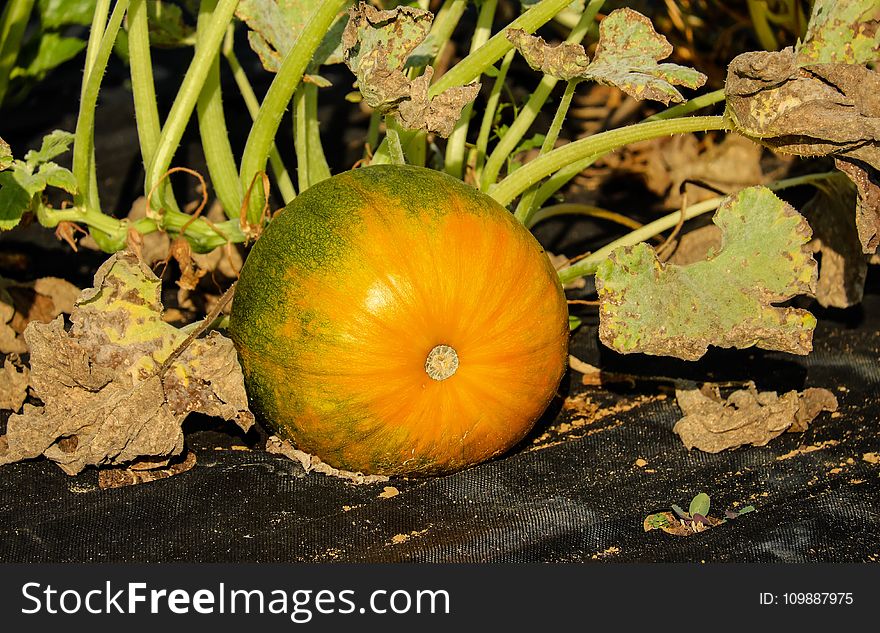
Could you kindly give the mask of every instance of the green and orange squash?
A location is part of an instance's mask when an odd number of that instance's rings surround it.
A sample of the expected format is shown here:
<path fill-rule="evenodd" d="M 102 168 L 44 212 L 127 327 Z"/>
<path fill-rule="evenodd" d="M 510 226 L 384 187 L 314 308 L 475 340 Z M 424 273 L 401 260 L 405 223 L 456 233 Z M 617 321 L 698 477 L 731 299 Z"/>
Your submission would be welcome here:
<path fill-rule="evenodd" d="M 551 401 L 566 367 L 568 335 L 567 305 L 557 275 L 536 239 L 499 204 L 461 181 L 433 170 L 408 166 L 374 166 L 339 174 L 306 190 L 276 216 L 250 252 L 237 285 L 229 328 L 241 359 L 252 406 L 279 435 L 337 468 L 374 474 L 433 474 L 457 470 L 500 454 L 522 440 Z"/>

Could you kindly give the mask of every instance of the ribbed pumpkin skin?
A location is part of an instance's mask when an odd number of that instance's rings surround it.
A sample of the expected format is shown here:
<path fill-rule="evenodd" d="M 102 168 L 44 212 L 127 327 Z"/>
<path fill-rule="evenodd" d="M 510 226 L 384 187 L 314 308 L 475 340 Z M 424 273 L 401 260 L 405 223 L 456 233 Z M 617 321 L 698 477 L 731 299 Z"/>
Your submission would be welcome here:
<path fill-rule="evenodd" d="M 307 190 L 275 217 L 246 260 L 234 297 L 229 330 L 239 352 L 252 405 L 281 436 L 337 468 L 374 474 L 430 474 L 453 471 L 506 451 L 525 436 L 550 402 L 566 367 L 568 334 L 567 305 L 557 276 L 538 242 L 502 206 L 462 182 L 434 170 L 405 166 L 373 166 L 340 174 Z M 458 371 L 443 381 L 433 380 L 424 369 L 431 348 L 443 344 L 454 347 L 459 357 Z"/>

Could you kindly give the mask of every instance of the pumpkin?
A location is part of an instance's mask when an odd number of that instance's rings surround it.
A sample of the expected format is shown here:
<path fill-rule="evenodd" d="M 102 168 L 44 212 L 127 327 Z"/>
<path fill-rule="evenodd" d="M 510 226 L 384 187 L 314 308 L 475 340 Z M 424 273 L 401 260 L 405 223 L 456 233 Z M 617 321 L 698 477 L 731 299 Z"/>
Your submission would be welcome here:
<path fill-rule="evenodd" d="M 433 474 L 458 470 L 506 451 L 526 435 L 554 397 L 566 365 L 568 337 L 567 305 L 556 273 L 536 239 L 494 200 L 453 177 L 422 167 L 381 165 L 338 174 L 309 188 L 278 213 L 249 253 L 238 281 L 228 328 L 239 354 L 252 407 L 277 434 L 339 469 L 375 474 Z"/>

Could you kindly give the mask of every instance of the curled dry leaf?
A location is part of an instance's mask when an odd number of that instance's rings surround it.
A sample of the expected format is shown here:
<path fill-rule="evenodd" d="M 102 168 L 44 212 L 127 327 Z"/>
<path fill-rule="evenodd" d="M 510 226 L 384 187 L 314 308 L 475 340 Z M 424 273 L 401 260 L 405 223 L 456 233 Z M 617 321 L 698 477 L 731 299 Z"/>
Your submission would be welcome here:
<path fill-rule="evenodd" d="M 812 349 L 812 333 L 817 320 L 803 309 L 774 307 L 773 303 L 787 300 L 798 294 L 812 293 L 816 284 L 817 266 L 807 245 L 812 233 L 804 218 L 765 187 L 758 186 L 745 189 L 726 199 L 712 220 L 722 230 L 722 248 L 708 259 L 683 266 L 659 261 L 653 249 L 645 243 L 616 249 L 597 269 L 596 282 L 600 303 L 600 338 L 604 344 L 621 353 L 638 352 L 696 360 L 705 354 L 709 345 L 744 348 L 754 346 L 804 355 Z"/>
<path fill-rule="evenodd" d="M 0 353 L 27 353 L 27 347 L 21 335 L 30 321 L 48 322 L 64 312 L 68 314 L 73 310 L 74 302 L 80 291 L 77 287 L 65 280 L 53 277 L 48 277 L 29 282 L 19 282 L 0 278 Z"/>
<path fill-rule="evenodd" d="M 140 462 L 128 467 L 119 467 L 103 469 L 98 473 L 98 485 L 100 489 L 109 489 L 141 484 L 171 477 L 191 470 L 195 465 L 197 460 L 196 455 L 193 451 L 188 451 L 182 460 L 176 461 L 166 466 L 163 459 L 158 463 L 151 461 Z"/>
<path fill-rule="evenodd" d="M 717 385 L 707 384 L 698 389 L 695 383 L 682 381 L 676 385 L 677 402 L 684 415 L 673 428 L 688 449 L 694 448 L 712 453 L 749 444 L 761 447 L 785 431 L 804 432 L 810 423 L 821 411 L 836 411 L 838 406 L 836 396 L 826 389 L 809 388 L 802 392 L 791 391 L 779 396 L 774 392 L 759 392 L 753 383 L 749 383 L 747 388 L 733 392 L 726 400 L 722 398 Z"/>
<path fill-rule="evenodd" d="M 635 99 L 651 99 L 667 104 L 671 101 L 681 101 L 685 99 L 674 86 L 679 85 L 694 89 L 705 84 L 706 76 L 693 69 L 670 63 L 657 63 L 669 56 L 674 49 L 667 39 L 655 31 L 649 18 L 629 8 L 622 8 L 611 12 L 599 25 L 599 39 L 592 62 L 581 44 L 567 43 L 549 47 L 542 38 L 533 36 L 519 30 L 508 30 L 507 37 L 523 55 L 532 68 L 563 80 L 586 79 L 617 87 Z"/>
<path fill-rule="evenodd" d="M 82 292 L 71 315 L 72 327 L 68 333 L 61 317 L 47 324 L 32 322 L 24 333 L 31 355 L 31 387 L 44 406 L 25 405 L 23 413 L 9 417 L 6 436 L 0 439 L 0 463 L 8 463 L 44 455 L 70 474 L 76 474 L 89 465 L 122 465 L 147 457 L 162 461 L 183 451 L 182 421 L 193 410 L 233 421 L 246 431 L 253 423 L 236 354 L 231 341 L 216 332 L 191 342 L 163 372 L 162 364 L 187 338 L 187 334 L 161 321 L 160 283 L 147 266 L 128 251 L 111 256 L 95 274 L 95 287 Z"/>
<path fill-rule="evenodd" d="M 434 69 L 429 66 L 422 75 L 412 81 L 410 99 L 401 102 L 398 107 L 399 120 L 402 125 L 413 130 L 422 130 L 435 133 L 445 138 L 451 134 L 464 106 L 474 101 L 480 89 L 480 84 L 474 83 L 451 88 L 432 98 L 427 97 Z"/>
<path fill-rule="evenodd" d="M 841 56 L 809 47 L 816 40 L 808 40 L 796 50 L 789 48 L 776 52 L 759 52 L 745 53 L 735 58 L 729 66 L 725 88 L 729 115 L 736 130 L 778 151 L 804 156 L 833 155 L 838 167 L 856 183 L 858 191 L 857 226 L 864 253 L 874 253 L 880 245 L 880 100 L 880 73 L 857 63 L 812 63 L 812 59 L 831 60 Z M 875 38 L 874 51 L 880 36 L 875 19 L 859 32 Z M 861 60 L 866 56 L 862 47 L 859 52 L 844 48 L 843 58 Z"/>
<path fill-rule="evenodd" d="M 407 59 L 429 32 L 433 21 L 433 16 L 429 11 L 404 6 L 386 11 L 379 10 L 365 3 L 361 3 L 349 11 L 349 21 L 342 36 L 343 52 L 345 62 L 357 78 L 359 88 L 368 106 L 382 110 L 391 108 L 410 94 L 410 82 L 404 70 Z"/>
<path fill-rule="evenodd" d="M 856 204 L 856 189 L 841 173 L 838 178 L 830 179 L 817 184 L 818 189 L 813 198 L 803 206 L 802 212 L 813 230 L 813 239 L 810 245 L 814 253 L 821 253 L 818 282 L 815 295 L 820 304 L 825 307 L 846 308 L 861 302 L 866 278 L 869 256 L 864 254 L 859 239 L 853 210 Z"/>
<path fill-rule="evenodd" d="M 19 368 L 8 358 L 6 358 L 0 371 L 0 410 L 10 410 L 14 412 L 18 411 L 22 406 L 27 396 L 27 391 L 29 375 L 29 369 L 25 366 Z"/>
<path fill-rule="evenodd" d="M 365 475 L 361 473 L 336 469 L 315 456 L 295 448 L 291 443 L 273 435 L 267 439 L 266 449 L 269 453 L 282 455 L 301 464 L 306 473 L 315 472 L 344 479 L 356 484 L 369 484 L 389 481 L 389 477 L 382 475 Z"/>
<path fill-rule="evenodd" d="M 357 78 L 358 87 L 368 105 L 384 113 L 397 114 L 401 125 L 412 130 L 422 130 L 448 137 L 461 115 L 462 108 L 476 98 L 481 84 L 474 82 L 466 85 L 451 88 L 433 97 L 427 95 L 435 69 L 428 65 L 423 74 L 411 81 L 406 72 L 407 62 L 430 31 L 433 15 L 429 12 L 404 5 L 384 12 L 362 2 L 349 11 L 350 19 L 343 33 L 342 42 L 345 62 Z"/>

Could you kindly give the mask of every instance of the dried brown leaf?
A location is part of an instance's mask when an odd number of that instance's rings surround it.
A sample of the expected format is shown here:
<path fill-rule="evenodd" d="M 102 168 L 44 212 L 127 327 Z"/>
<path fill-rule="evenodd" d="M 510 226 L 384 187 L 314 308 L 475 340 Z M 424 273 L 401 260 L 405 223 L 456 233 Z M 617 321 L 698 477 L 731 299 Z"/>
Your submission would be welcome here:
<path fill-rule="evenodd" d="M 462 86 L 450 88 L 434 97 L 428 98 L 428 91 L 434 71 L 429 65 L 422 75 L 411 82 L 409 99 L 402 101 L 398 106 L 399 121 L 404 127 L 414 130 L 422 130 L 435 133 L 445 138 L 451 134 L 464 106 L 474 101 L 480 89 L 480 84 L 475 82 Z"/>
<path fill-rule="evenodd" d="M 583 46 L 576 43 L 564 42 L 557 45 L 549 45 L 542 37 L 531 35 L 520 29 L 506 29 L 506 38 L 512 43 L 523 56 L 531 68 L 562 80 L 567 81 L 578 78 L 585 78 L 585 73 L 590 64 L 590 60 Z"/>
<path fill-rule="evenodd" d="M 25 353 L 28 349 L 20 335 L 31 321 L 47 323 L 62 313 L 70 313 L 73 309 L 74 302 L 80 291 L 77 287 L 65 280 L 53 277 L 48 277 L 29 282 L 19 282 L 0 278 L 0 353 Z"/>
<path fill-rule="evenodd" d="M 356 484 L 368 484 L 388 481 L 389 477 L 382 475 L 365 475 L 361 473 L 342 470 L 337 469 L 322 461 L 318 457 L 297 449 L 289 442 L 273 435 L 268 438 L 266 445 L 267 452 L 274 454 L 279 454 L 301 464 L 306 473 L 315 472 L 344 479 Z"/>
<path fill-rule="evenodd" d="M 694 383 L 681 381 L 676 387 L 677 402 L 684 415 L 673 428 L 688 449 L 694 448 L 712 453 L 749 444 L 761 447 L 785 431 L 804 431 L 812 420 L 822 411 L 835 411 L 838 405 L 836 397 L 827 389 L 809 388 L 802 392 L 791 391 L 779 396 L 774 392 L 759 392 L 751 382 L 746 389 L 736 390 L 726 400 L 722 398 L 717 385 L 707 384 L 700 388 Z"/>
<path fill-rule="evenodd" d="M 194 452 L 188 451 L 183 459 L 170 465 L 150 462 L 137 462 L 129 468 L 109 468 L 101 470 L 98 475 L 98 485 L 100 489 L 116 488 L 147 483 L 174 476 L 190 470 L 195 466 L 197 460 Z"/>
<path fill-rule="evenodd" d="M 9 417 L 4 452 L 0 454 L 0 464 L 44 455 L 70 474 L 76 474 L 89 465 L 122 465 L 146 458 L 166 458 L 180 453 L 183 447 L 182 423 L 189 411 L 197 411 L 235 421 L 245 431 L 254 421 L 248 409 L 243 380 L 232 342 L 216 332 L 190 343 L 163 374 L 161 365 L 187 338 L 188 334 L 161 321 L 160 282 L 146 265 L 129 252 L 113 255 L 95 274 L 95 287 L 82 291 L 71 316 L 73 326 L 68 333 L 60 317 L 48 324 L 32 322 L 24 333 L 31 355 L 31 387 L 44 406 L 26 405 L 22 414 Z"/>
<path fill-rule="evenodd" d="M 428 35 L 434 17 L 429 11 L 403 6 L 387 11 L 380 10 L 362 2 L 349 11 L 349 19 L 342 36 L 343 55 L 345 63 L 357 77 L 359 89 L 368 105 L 384 111 L 394 108 L 399 102 L 408 97 L 411 91 L 410 82 L 404 70 L 407 58 Z"/>
<path fill-rule="evenodd" d="M 835 165 L 849 177 L 856 186 L 857 190 L 856 215 L 856 225 L 863 252 L 867 254 L 875 254 L 880 246 L 880 172 L 859 161 L 846 158 L 835 158 Z"/>
<path fill-rule="evenodd" d="M 819 275 L 815 295 L 820 304 L 826 307 L 845 308 L 860 303 L 863 295 L 869 256 L 863 254 L 853 211 L 856 205 L 856 188 L 842 175 L 836 179 L 831 179 L 819 184 L 815 196 L 801 209 L 813 230 L 813 239 L 810 245 L 814 253 L 821 253 Z"/>
<path fill-rule="evenodd" d="M 16 412 L 21 408 L 27 396 L 27 389 L 28 385 L 29 371 L 26 366 L 19 368 L 7 357 L 4 361 L 0 374 L 0 409 Z"/>

